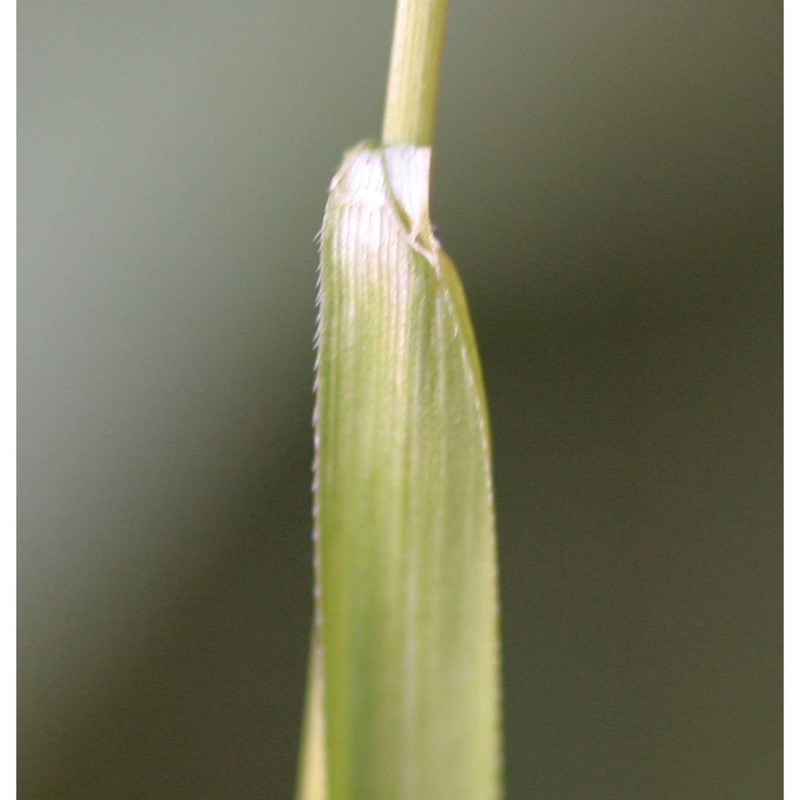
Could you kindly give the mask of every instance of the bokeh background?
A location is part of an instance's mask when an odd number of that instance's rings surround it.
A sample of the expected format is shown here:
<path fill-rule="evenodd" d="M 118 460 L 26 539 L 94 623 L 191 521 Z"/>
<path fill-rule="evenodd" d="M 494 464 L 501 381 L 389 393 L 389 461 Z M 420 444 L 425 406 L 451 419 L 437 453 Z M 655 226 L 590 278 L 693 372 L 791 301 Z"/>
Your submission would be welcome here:
<path fill-rule="evenodd" d="M 379 134 L 393 2 L 254 0 L 26 0 L 18 5 L 19 47 L 19 464 L 19 797 L 28 800 L 286 798 L 293 786 L 311 608 L 310 427 L 316 248 L 327 185 L 346 147 Z M 508 797 L 539 800 L 779 798 L 781 789 L 781 207 L 781 4 L 776 0 L 452 1 L 442 80 L 433 208 L 440 235 L 462 272 L 481 349 L 494 430 L 503 612 Z"/>

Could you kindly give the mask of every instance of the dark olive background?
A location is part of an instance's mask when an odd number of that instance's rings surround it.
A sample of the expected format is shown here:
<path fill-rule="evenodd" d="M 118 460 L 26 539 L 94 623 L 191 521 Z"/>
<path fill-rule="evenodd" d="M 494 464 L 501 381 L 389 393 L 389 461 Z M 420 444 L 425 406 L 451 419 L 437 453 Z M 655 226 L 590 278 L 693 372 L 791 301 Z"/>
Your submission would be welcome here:
<path fill-rule="evenodd" d="M 19 796 L 25 800 L 286 798 L 293 785 L 311 605 L 310 473 L 315 244 L 328 182 L 345 148 L 379 132 L 393 8 L 385 2 L 152 0 L 123 3 L 29 0 L 19 5 Z M 435 167 L 434 214 L 441 237 L 462 272 L 481 348 L 493 423 L 502 582 L 508 796 L 539 800 L 779 798 L 781 790 L 781 168 L 781 4 L 772 0 L 622 0 L 618 2 L 452 0 L 444 61 Z"/>

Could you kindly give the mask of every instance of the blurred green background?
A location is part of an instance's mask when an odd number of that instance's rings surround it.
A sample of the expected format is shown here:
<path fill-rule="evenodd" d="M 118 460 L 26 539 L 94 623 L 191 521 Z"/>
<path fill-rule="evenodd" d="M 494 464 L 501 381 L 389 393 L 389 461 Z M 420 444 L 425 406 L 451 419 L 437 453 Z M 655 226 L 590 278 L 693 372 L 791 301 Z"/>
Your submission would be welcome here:
<path fill-rule="evenodd" d="M 327 185 L 345 148 L 380 131 L 393 2 L 27 0 L 19 5 L 18 397 L 19 401 L 19 797 L 25 800 L 285 798 L 293 785 L 311 609 L 310 426 L 316 247 Z M 775 0 L 452 1 L 440 100 L 433 207 L 441 238 L 462 272 L 481 348 L 493 423 L 502 582 L 508 796 L 535 800 L 779 798 L 781 790 L 781 597 L 782 5 Z"/>

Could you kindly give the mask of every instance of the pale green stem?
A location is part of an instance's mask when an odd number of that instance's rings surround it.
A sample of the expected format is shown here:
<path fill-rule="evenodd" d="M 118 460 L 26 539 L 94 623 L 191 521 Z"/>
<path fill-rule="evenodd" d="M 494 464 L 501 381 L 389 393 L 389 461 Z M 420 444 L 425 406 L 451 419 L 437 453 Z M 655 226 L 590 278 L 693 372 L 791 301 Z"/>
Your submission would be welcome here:
<path fill-rule="evenodd" d="M 397 5 L 382 134 L 383 144 L 410 144 L 418 146 L 432 146 L 445 26 L 447 0 L 398 0 Z"/>

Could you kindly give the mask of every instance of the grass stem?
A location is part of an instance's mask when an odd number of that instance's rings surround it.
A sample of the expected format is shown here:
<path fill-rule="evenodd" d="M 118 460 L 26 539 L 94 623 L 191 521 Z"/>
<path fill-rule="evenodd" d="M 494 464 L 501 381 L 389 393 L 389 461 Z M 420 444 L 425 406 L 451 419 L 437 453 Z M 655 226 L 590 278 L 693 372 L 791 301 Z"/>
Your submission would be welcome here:
<path fill-rule="evenodd" d="M 444 40 L 447 0 L 398 0 L 397 4 L 385 106 L 382 138 L 384 144 L 409 144 L 419 146 L 431 146 L 433 142 L 436 106 L 440 76 L 440 66 Z"/>

